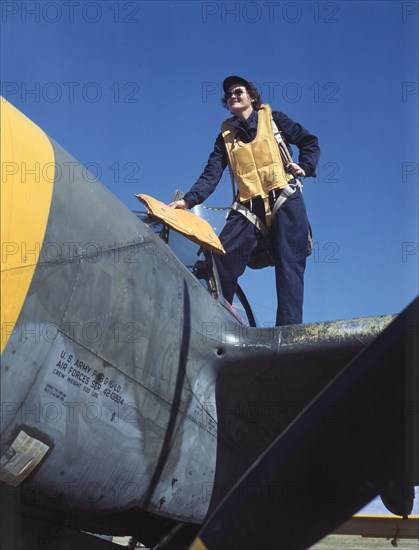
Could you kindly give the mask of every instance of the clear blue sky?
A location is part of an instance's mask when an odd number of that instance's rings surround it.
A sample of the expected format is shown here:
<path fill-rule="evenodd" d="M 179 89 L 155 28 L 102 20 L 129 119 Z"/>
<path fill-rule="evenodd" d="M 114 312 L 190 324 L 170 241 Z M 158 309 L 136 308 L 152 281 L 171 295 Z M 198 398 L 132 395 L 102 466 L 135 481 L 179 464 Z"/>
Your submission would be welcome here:
<path fill-rule="evenodd" d="M 305 179 L 304 194 L 314 234 L 314 253 L 307 262 L 304 321 L 308 322 L 399 312 L 418 294 L 418 3 L 405 1 L 319 2 L 314 0 L 294 2 L 201 1 L 70 1 L 2 2 L 1 75 L 3 96 L 25 113 L 89 169 L 131 209 L 139 208 L 134 193 L 146 193 L 168 202 L 177 188 L 186 192 L 198 177 L 211 151 L 222 120 L 230 115 L 220 104 L 222 79 L 236 73 L 258 84 L 264 101 L 300 122 L 319 137 L 322 152 L 317 179 Z M 274 271 L 270 269 L 257 272 L 248 270 L 242 281 L 261 325 L 275 322 Z M 206 204 L 225 207 L 231 203 L 230 181 L 226 176 Z"/>

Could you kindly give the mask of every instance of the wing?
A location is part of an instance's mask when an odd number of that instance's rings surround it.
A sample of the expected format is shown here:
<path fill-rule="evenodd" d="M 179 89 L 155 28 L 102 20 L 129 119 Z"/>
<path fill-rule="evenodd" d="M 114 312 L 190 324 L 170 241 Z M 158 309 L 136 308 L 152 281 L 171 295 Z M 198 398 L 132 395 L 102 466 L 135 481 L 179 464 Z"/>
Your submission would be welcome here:
<path fill-rule="evenodd" d="M 411 513 L 413 504 L 412 486 L 419 483 L 419 440 L 418 407 L 419 367 L 417 330 L 419 318 L 419 300 L 417 299 L 400 315 L 371 343 L 347 364 L 343 370 L 327 385 L 254 463 L 231 489 L 206 523 L 194 548 L 220 548 L 243 549 L 256 547 L 271 548 L 280 545 L 291 550 L 301 550 L 309 547 L 325 535 L 334 531 L 380 492 L 389 492 L 396 483 L 405 488 L 405 498 L 396 503 L 396 513 L 407 515 Z M 417 518 L 412 528 L 417 531 Z"/>

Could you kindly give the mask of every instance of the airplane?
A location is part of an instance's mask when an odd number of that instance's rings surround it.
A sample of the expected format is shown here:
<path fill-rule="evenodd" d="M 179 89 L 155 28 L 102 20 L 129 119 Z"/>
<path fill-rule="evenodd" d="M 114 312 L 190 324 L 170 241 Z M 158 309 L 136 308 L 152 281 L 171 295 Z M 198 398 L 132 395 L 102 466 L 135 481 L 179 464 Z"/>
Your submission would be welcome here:
<path fill-rule="evenodd" d="M 413 510 L 413 496 L 404 488 L 418 485 L 418 364 L 417 357 L 418 299 L 397 316 L 392 315 L 280 327 L 258 327 L 247 298 L 240 287 L 232 307 L 222 296 L 212 250 L 203 242 L 190 240 L 146 212 L 132 212 L 60 146 L 7 101 L 1 100 L 2 187 L 1 324 L 1 433 L 0 466 L 2 519 L 2 549 L 116 548 L 111 542 L 90 535 L 128 535 L 151 548 L 187 549 L 306 548 L 338 528 L 380 493 L 392 513 L 407 518 Z"/>

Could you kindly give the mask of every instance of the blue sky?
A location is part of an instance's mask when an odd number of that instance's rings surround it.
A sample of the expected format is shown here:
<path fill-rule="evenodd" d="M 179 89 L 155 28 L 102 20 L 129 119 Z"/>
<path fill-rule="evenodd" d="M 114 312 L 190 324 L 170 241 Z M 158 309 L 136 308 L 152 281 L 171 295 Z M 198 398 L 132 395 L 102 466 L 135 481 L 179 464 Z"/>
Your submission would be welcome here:
<path fill-rule="evenodd" d="M 400 312 L 418 293 L 418 2 L 386 1 L 321 2 L 313 0 L 296 2 L 198 1 L 70 1 L 2 2 L 1 93 L 88 168 L 131 209 L 139 209 L 134 193 L 146 193 L 169 203 L 176 188 L 186 192 L 197 179 L 209 155 L 222 121 L 230 115 L 220 104 L 222 79 L 236 73 L 258 84 L 263 100 L 302 124 L 319 137 L 322 153 L 316 179 L 306 178 L 304 194 L 314 235 L 314 252 L 307 262 L 304 319 L 308 322 Z M 276 303 L 273 269 L 246 272 L 241 281 L 262 326 L 274 324 Z M 227 173 L 206 203 L 213 206 L 228 206 L 231 202 L 230 182 Z"/>

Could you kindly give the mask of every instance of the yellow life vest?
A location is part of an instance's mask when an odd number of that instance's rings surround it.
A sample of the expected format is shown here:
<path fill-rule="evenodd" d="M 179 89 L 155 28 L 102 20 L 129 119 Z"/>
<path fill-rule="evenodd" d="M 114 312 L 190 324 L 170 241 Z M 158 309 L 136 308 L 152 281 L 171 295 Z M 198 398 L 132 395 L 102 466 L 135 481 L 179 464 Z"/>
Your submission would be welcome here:
<path fill-rule="evenodd" d="M 237 129 L 231 123 L 234 117 L 223 122 L 221 129 L 228 156 L 228 161 L 238 187 L 240 201 L 247 201 L 259 196 L 265 200 L 271 190 L 286 187 L 293 176 L 286 173 L 277 143 L 272 128 L 272 113 L 269 105 L 263 104 L 258 111 L 258 125 L 255 139 L 249 143 L 245 143 L 237 138 Z"/>

